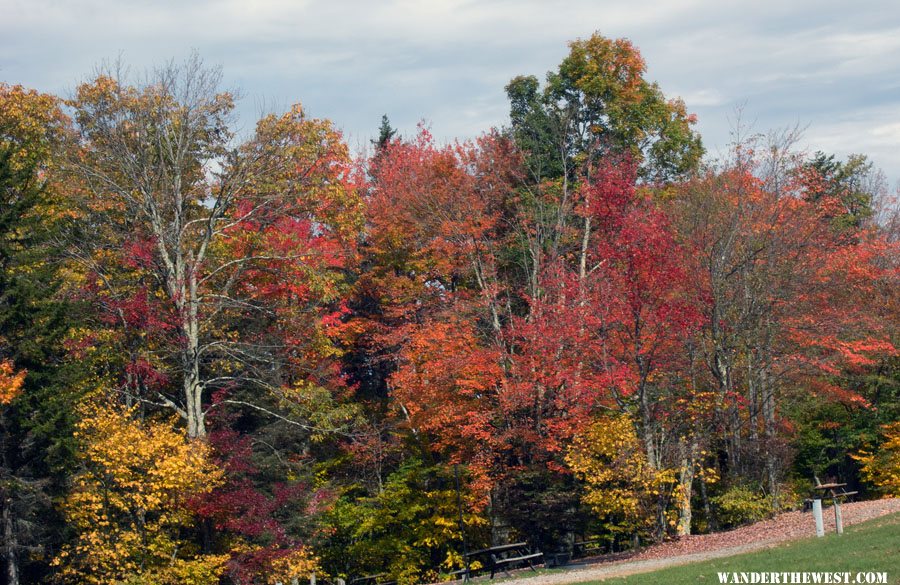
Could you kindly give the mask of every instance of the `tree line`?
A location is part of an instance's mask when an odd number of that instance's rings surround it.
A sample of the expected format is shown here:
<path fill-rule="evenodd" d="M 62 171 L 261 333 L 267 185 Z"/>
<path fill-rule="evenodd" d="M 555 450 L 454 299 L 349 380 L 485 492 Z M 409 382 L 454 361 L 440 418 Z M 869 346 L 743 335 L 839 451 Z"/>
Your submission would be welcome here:
<path fill-rule="evenodd" d="M 569 55 L 545 78 L 518 76 L 507 85 L 510 121 L 473 140 L 438 144 L 423 124 L 413 136 L 400 136 L 386 116 L 369 152 L 354 157 L 331 121 L 311 117 L 300 106 L 261 118 L 246 138 L 234 133 L 234 96 L 221 90 L 221 74 L 195 56 L 133 80 L 116 67 L 104 68 L 65 98 L 0 83 L 0 490 L 3 562 L 7 583 L 258 584 L 385 573 L 402 584 L 441 580 L 463 566 L 462 549 L 526 539 L 546 553 L 571 549 L 574 540 L 599 537 L 607 551 L 731 527 L 800 506 L 815 482 L 840 478 L 873 497 L 900 493 L 900 360 L 898 354 L 900 212 L 883 176 L 866 157 L 802 152 L 796 129 L 754 135 L 738 125 L 727 157 L 707 158 L 692 113 L 645 77 L 646 64 L 630 41 L 594 35 L 571 43 Z"/>

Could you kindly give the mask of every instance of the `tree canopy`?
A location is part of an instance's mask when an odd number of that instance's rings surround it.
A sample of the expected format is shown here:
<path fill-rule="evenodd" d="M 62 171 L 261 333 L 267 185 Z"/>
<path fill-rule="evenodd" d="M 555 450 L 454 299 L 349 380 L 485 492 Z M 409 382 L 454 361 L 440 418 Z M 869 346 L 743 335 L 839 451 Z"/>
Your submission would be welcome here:
<path fill-rule="evenodd" d="M 297 106 L 262 116 L 246 135 L 235 131 L 235 96 L 221 89 L 221 72 L 193 56 L 133 79 L 118 66 L 102 68 L 65 99 L 6 84 L 0 86 L 0 545 L 6 582 L 265 585 L 379 575 L 403 585 L 441 580 L 465 570 L 464 551 L 523 540 L 547 553 L 571 551 L 575 539 L 597 539 L 608 550 L 750 522 L 799 505 L 813 480 L 840 479 L 867 498 L 897 493 L 900 398 L 898 211 L 883 177 L 867 157 L 800 151 L 795 134 L 780 132 L 738 140 L 721 160 L 706 160 L 692 113 L 646 78 L 647 66 L 632 42 L 595 35 L 570 43 L 569 54 L 543 81 L 524 75 L 509 82 L 510 123 L 472 139 L 442 143 L 423 125 L 402 135 L 384 115 L 368 153 L 353 156 L 336 125 Z"/>

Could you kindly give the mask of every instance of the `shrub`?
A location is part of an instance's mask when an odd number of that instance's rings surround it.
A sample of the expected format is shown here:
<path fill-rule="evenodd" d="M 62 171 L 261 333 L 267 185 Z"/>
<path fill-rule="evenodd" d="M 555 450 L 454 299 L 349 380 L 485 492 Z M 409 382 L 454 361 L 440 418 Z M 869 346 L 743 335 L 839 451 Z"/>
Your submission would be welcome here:
<path fill-rule="evenodd" d="M 721 495 L 713 498 L 711 502 L 715 505 L 718 519 L 722 527 L 733 527 L 758 521 L 766 518 L 773 512 L 770 500 L 764 495 L 745 485 L 738 485 L 730 488 Z"/>
<path fill-rule="evenodd" d="M 797 510 L 802 508 L 805 500 L 812 492 L 813 484 L 808 480 L 800 478 L 795 478 L 779 486 L 778 497 L 778 510 L 783 511 Z"/>

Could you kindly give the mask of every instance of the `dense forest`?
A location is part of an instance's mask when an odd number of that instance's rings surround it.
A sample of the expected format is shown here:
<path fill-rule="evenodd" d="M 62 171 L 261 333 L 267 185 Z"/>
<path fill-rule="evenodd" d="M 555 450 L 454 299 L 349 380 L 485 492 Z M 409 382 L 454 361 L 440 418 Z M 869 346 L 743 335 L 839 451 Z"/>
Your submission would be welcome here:
<path fill-rule="evenodd" d="M 867 156 L 800 151 L 796 129 L 756 134 L 736 123 L 728 156 L 707 157 L 687 106 L 647 79 L 645 62 L 630 41 L 597 35 L 571 43 L 568 56 L 544 78 L 518 76 L 508 83 L 509 121 L 471 141 L 438 144 L 424 124 L 413 136 L 400 136 L 386 116 L 367 153 L 353 154 L 332 122 L 312 117 L 300 106 L 261 118 L 246 136 L 235 133 L 234 97 L 221 89 L 221 74 L 194 57 L 133 78 L 110 66 L 62 97 L 0 83 L 0 492 L 3 572 L 7 583 L 248 585 L 381 574 L 404 585 L 446 579 L 463 565 L 463 549 L 523 540 L 550 554 L 590 537 L 615 551 L 688 534 L 722 530 L 801 506 L 815 481 L 840 480 L 870 499 L 900 493 L 900 218 L 895 193 Z"/>

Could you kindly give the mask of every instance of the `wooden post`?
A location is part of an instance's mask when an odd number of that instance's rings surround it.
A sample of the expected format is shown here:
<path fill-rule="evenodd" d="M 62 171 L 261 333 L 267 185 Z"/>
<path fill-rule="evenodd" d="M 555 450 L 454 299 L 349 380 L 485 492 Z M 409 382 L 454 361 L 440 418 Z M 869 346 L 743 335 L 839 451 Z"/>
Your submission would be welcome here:
<path fill-rule="evenodd" d="M 822 499 L 817 498 L 813 500 L 812 512 L 815 520 L 816 532 L 817 537 L 824 537 L 824 523 L 822 511 Z"/>
<path fill-rule="evenodd" d="M 839 498 L 834 498 L 833 501 L 836 526 L 836 534 L 843 534 L 842 517 L 840 502 Z"/>

